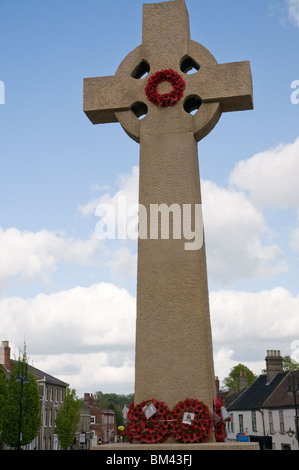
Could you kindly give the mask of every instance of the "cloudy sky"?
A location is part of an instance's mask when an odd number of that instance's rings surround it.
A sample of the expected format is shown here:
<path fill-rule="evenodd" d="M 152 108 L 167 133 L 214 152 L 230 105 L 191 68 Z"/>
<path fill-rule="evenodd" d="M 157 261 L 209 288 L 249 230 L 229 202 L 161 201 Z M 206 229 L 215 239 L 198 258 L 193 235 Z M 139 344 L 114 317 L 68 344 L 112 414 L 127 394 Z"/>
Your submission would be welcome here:
<path fill-rule="evenodd" d="M 82 111 L 83 77 L 112 75 L 126 55 L 141 43 L 142 23 L 142 3 L 152 3 L 141 0 L 0 0 L 0 159 L 0 340 L 9 340 L 14 356 L 26 344 L 30 361 L 35 366 L 67 382 L 81 396 L 86 392 L 101 390 L 105 392 L 130 393 L 134 391 L 134 358 L 137 240 L 100 240 L 95 232 L 101 216 L 97 210 L 101 202 L 116 204 L 120 195 L 137 203 L 139 148 L 123 131 L 119 124 L 93 126 Z M 277 349 L 299 361 L 299 74 L 298 62 L 299 42 L 299 0 L 254 0 L 243 2 L 236 0 L 186 0 L 189 12 L 192 39 L 206 46 L 220 63 L 250 60 L 254 87 L 254 111 L 224 114 L 211 134 L 198 144 L 202 188 L 215 368 L 216 375 L 222 380 L 235 364 L 242 362 L 259 375 L 263 367 L 267 349 Z"/>

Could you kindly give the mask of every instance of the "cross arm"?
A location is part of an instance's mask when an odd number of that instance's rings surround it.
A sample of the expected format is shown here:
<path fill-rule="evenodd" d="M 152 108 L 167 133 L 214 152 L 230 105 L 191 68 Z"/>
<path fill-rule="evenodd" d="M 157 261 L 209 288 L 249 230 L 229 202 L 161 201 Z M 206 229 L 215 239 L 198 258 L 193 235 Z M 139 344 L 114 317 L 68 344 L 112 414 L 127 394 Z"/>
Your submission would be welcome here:
<path fill-rule="evenodd" d="M 83 83 L 83 110 L 93 124 L 98 124 L 114 122 L 118 122 L 116 115 L 117 112 L 122 111 L 129 110 L 133 103 L 137 101 L 141 91 L 143 91 L 137 81 L 130 77 L 126 79 L 115 76 L 108 76 L 104 77 L 86 78 Z"/>
<path fill-rule="evenodd" d="M 199 94 L 202 101 L 207 103 L 212 102 L 220 102 L 221 112 L 237 111 L 253 109 L 253 98 L 252 79 L 250 65 L 249 61 L 243 61 L 224 64 L 206 65 L 201 67 L 198 73 L 188 77 L 188 90 L 189 94 Z"/>

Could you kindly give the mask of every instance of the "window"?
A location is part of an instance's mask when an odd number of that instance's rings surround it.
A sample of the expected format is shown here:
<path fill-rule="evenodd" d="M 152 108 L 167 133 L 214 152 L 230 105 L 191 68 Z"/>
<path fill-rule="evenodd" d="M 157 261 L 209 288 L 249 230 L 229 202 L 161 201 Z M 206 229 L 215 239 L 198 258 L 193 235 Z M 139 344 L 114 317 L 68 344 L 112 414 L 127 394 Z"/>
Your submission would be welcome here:
<path fill-rule="evenodd" d="M 286 433 L 285 432 L 284 417 L 283 410 L 279 410 L 279 415 L 280 429 L 280 433 L 282 434 Z"/>
<path fill-rule="evenodd" d="M 58 389 L 56 386 L 55 393 L 55 401 L 58 402 Z"/>
<path fill-rule="evenodd" d="M 251 412 L 252 427 L 252 431 L 255 432 L 257 431 L 256 413 L 256 411 L 254 410 L 252 411 Z"/>
<path fill-rule="evenodd" d="M 244 426 L 243 415 L 238 415 L 239 417 L 239 432 L 242 433 L 244 432 Z"/>
<path fill-rule="evenodd" d="M 49 412 L 49 427 L 52 427 L 52 409 L 50 409 Z"/>
<path fill-rule="evenodd" d="M 95 416 L 91 416 L 90 418 L 90 422 L 91 424 L 95 424 L 96 420 L 95 421 Z"/>
<path fill-rule="evenodd" d="M 230 420 L 229 424 L 231 433 L 234 433 L 234 417 L 233 413 L 230 413 L 231 422 Z"/>
<path fill-rule="evenodd" d="M 268 412 L 269 420 L 269 430 L 270 434 L 274 435 L 274 430 L 273 419 L 273 415 L 272 411 L 270 411 Z"/>

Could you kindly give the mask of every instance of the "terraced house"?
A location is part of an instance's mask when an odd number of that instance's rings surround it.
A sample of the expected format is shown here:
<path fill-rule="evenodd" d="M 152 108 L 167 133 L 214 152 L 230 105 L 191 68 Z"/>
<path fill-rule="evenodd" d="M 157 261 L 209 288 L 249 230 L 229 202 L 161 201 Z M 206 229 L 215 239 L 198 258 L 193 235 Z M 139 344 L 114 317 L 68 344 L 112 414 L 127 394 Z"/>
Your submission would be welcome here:
<path fill-rule="evenodd" d="M 41 424 L 38 435 L 36 437 L 26 448 L 28 450 L 59 450 L 59 446 L 58 439 L 54 431 L 55 427 L 55 421 L 58 411 L 63 404 L 66 388 L 68 384 L 32 366 L 28 365 L 28 372 L 32 373 L 38 384 L 41 406 Z M 6 373 L 8 378 L 15 361 L 11 359 L 10 349 L 8 341 L 1 341 L 0 352 L 0 365 Z"/>

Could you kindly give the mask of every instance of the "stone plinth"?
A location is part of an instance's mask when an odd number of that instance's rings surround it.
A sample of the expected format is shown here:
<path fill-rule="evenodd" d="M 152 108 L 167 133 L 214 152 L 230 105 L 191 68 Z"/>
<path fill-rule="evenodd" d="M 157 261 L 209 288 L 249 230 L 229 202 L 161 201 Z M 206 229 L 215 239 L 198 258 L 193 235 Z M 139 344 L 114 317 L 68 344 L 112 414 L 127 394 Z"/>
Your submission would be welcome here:
<path fill-rule="evenodd" d="M 260 450 L 258 443 L 231 442 L 213 443 L 205 442 L 207 443 L 193 444 L 180 444 L 176 443 L 166 444 L 126 444 L 111 444 L 94 447 L 90 450 L 97 451 L 121 452 L 124 451 L 128 452 L 141 451 L 177 452 L 210 451 L 231 451 L 235 450 L 252 451 Z"/>

